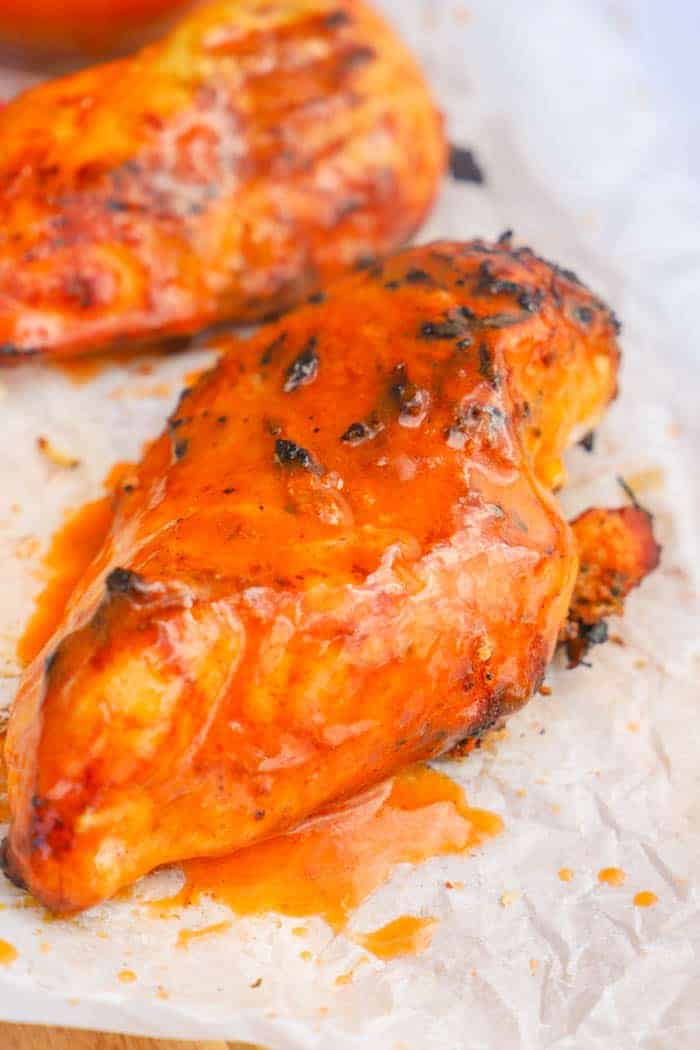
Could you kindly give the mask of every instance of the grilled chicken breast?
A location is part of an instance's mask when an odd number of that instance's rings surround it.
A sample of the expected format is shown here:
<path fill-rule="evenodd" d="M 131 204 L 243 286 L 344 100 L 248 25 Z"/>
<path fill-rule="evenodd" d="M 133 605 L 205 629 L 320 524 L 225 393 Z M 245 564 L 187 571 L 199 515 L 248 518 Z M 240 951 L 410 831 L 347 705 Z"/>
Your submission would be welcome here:
<path fill-rule="evenodd" d="M 30 355 L 68 355 L 187 335 L 220 321 L 252 321 L 291 305 L 319 282 L 356 261 L 396 249 L 417 229 L 433 200 L 446 160 L 442 124 L 417 65 L 390 29 L 362 0 L 220 0 L 195 8 L 166 38 L 130 58 L 93 68 L 31 89 L 0 112 L 0 362 Z"/>
<path fill-rule="evenodd" d="M 9 872 L 57 913 L 97 903 L 158 865 L 197 855 L 222 854 L 289 828 L 331 802 L 350 796 L 418 759 L 439 755 L 520 706 L 539 685 L 567 615 L 579 564 L 574 537 L 551 493 L 565 479 L 560 456 L 570 439 L 595 423 L 616 391 L 616 319 L 575 277 L 504 240 L 494 245 L 441 243 L 410 250 L 342 280 L 321 297 L 231 349 L 218 366 L 183 395 L 167 426 L 118 495 L 112 532 L 69 604 L 66 620 L 26 673 L 12 713 L 6 748 L 12 821 L 5 858 Z M 644 574 L 625 563 L 626 586 Z M 635 517 L 632 531 L 651 527 Z"/>

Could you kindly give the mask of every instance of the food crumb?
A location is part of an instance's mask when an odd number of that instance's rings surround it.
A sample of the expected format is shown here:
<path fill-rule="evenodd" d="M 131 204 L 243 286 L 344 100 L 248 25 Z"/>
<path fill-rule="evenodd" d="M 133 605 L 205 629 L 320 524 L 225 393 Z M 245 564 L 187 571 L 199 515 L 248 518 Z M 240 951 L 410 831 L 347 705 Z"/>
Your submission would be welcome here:
<path fill-rule="evenodd" d="M 548 685 L 543 683 L 539 688 L 540 695 L 547 697 L 552 695 L 553 689 Z"/>
<path fill-rule="evenodd" d="M 41 435 L 36 439 L 37 448 L 50 462 L 59 467 L 67 469 L 74 469 L 78 467 L 81 461 L 77 458 L 62 450 L 57 446 L 47 437 Z"/>
<path fill-rule="evenodd" d="M 561 867 L 558 872 L 558 876 L 560 880 L 567 883 L 572 881 L 574 876 L 574 872 L 570 868 L 566 867 Z"/>
<path fill-rule="evenodd" d="M 460 890 L 464 888 L 464 883 L 460 881 L 461 882 L 455 882 L 448 880 L 444 882 L 447 889 L 455 889 Z"/>
<path fill-rule="evenodd" d="M 310 961 L 312 958 L 312 952 L 308 950 L 304 950 L 300 952 L 300 958 L 305 961 Z"/>
<path fill-rule="evenodd" d="M 137 979 L 136 974 L 132 970 L 128 969 L 123 969 L 117 975 L 120 982 L 125 983 L 134 983 Z"/>
<path fill-rule="evenodd" d="M 535 958 L 531 958 L 529 962 L 530 973 L 534 976 L 538 970 L 539 964 L 539 960 Z"/>
<path fill-rule="evenodd" d="M 527 791 L 523 788 L 518 788 L 515 793 L 517 797 L 523 798 L 526 797 Z"/>
<path fill-rule="evenodd" d="M 658 903 L 658 898 L 656 894 L 651 891 L 640 891 L 633 897 L 633 902 L 636 907 L 645 908 L 650 907 Z"/>
<path fill-rule="evenodd" d="M 165 1000 L 169 999 L 170 995 L 166 988 L 161 985 L 159 985 L 156 990 L 156 997 L 159 999 Z"/>
<path fill-rule="evenodd" d="M 16 948 L 9 942 L 3 939 L 0 939 L 0 965 L 8 965 L 16 960 L 19 954 Z"/>
<path fill-rule="evenodd" d="M 262 984 L 262 977 L 260 977 L 250 984 L 250 989 L 255 989 L 259 988 Z"/>
<path fill-rule="evenodd" d="M 519 891 L 506 891 L 500 895 L 499 901 L 500 905 L 505 908 L 508 907 L 517 901 L 520 897 Z"/>
<path fill-rule="evenodd" d="M 627 722 L 627 729 L 631 732 L 638 732 L 640 727 L 638 722 L 634 721 Z"/>
<path fill-rule="evenodd" d="M 292 934 L 299 937 L 305 937 L 308 933 L 308 928 L 304 926 L 296 926 L 292 928 Z"/>

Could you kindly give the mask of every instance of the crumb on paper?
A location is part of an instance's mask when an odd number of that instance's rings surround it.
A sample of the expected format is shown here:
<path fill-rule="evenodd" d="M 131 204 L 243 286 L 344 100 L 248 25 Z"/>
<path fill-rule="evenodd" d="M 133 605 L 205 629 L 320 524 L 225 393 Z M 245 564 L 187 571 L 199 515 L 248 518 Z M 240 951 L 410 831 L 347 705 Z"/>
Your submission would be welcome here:
<path fill-rule="evenodd" d="M 36 440 L 38 450 L 55 466 L 65 469 L 75 469 L 80 466 L 80 459 L 71 455 L 60 448 L 44 435 L 39 435 Z"/>
<path fill-rule="evenodd" d="M 636 493 L 658 489 L 663 485 L 665 478 L 665 473 L 663 469 L 659 467 L 652 467 L 626 476 L 627 483 L 631 488 Z"/>
<path fill-rule="evenodd" d="M 510 906 L 518 901 L 520 897 L 520 892 L 515 890 L 510 890 L 502 893 L 499 900 L 501 907 L 505 908 Z"/>
<path fill-rule="evenodd" d="M 574 877 L 574 873 L 572 869 L 567 867 L 561 867 L 558 872 L 558 878 L 562 881 L 567 883 L 572 881 Z"/>
<path fill-rule="evenodd" d="M 310 961 L 312 958 L 312 952 L 307 949 L 300 951 L 299 956 L 303 961 Z"/>
<path fill-rule="evenodd" d="M 551 687 L 547 684 L 543 683 L 539 688 L 540 695 L 547 697 L 551 696 L 553 691 Z"/>
<path fill-rule="evenodd" d="M 262 977 L 258 977 L 255 981 L 250 984 L 250 988 L 252 989 L 256 989 L 260 987 L 262 985 L 263 981 Z"/>
<path fill-rule="evenodd" d="M 158 999 L 165 1000 L 169 999 L 170 994 L 166 988 L 161 985 L 156 988 L 156 996 Z"/>
<path fill-rule="evenodd" d="M 608 632 L 607 641 L 619 647 L 625 647 L 626 643 L 623 637 L 616 633 L 612 633 Z"/>
<path fill-rule="evenodd" d="M 20 538 L 15 545 L 15 553 L 17 557 L 22 560 L 29 560 L 36 557 L 41 549 L 41 542 L 37 536 L 31 535 L 27 535 Z"/>
<path fill-rule="evenodd" d="M 118 980 L 123 983 L 134 983 L 137 979 L 136 975 L 133 970 L 128 969 L 122 969 L 118 974 Z"/>
<path fill-rule="evenodd" d="M 631 732 L 635 733 L 639 731 L 640 727 L 639 723 L 635 721 L 631 721 L 627 723 L 627 729 Z"/>
<path fill-rule="evenodd" d="M 531 958 L 529 962 L 529 966 L 530 972 L 534 977 L 539 967 L 539 960 L 535 958 Z"/>
<path fill-rule="evenodd" d="M 460 890 L 464 888 L 464 883 L 460 881 L 456 881 L 446 880 L 444 884 L 446 888 L 451 890 L 453 889 Z"/>
<path fill-rule="evenodd" d="M 526 789 L 522 788 L 517 788 L 519 789 L 516 789 L 515 793 L 517 797 L 522 798 L 526 797 L 527 793 Z"/>

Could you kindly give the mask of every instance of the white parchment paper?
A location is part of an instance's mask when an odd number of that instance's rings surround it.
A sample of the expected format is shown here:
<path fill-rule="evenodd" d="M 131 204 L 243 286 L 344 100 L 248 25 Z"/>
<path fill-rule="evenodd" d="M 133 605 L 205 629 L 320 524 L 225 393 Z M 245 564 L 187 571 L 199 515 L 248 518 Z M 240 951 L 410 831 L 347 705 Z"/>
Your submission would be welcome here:
<path fill-rule="evenodd" d="M 595 455 L 572 451 L 566 505 L 571 514 L 594 502 L 620 503 L 616 474 L 638 479 L 640 497 L 654 511 L 664 551 L 662 566 L 629 601 L 627 617 L 613 628 L 625 642 L 596 649 L 592 669 L 551 670 L 552 696 L 538 697 L 512 722 L 497 748 L 442 766 L 464 786 L 472 804 L 502 813 L 507 830 L 476 853 L 403 868 L 354 915 L 353 928 L 367 931 L 407 911 L 441 920 L 429 951 L 417 957 L 363 964 L 350 984 L 334 983 L 363 953 L 347 938 L 310 919 L 304 940 L 290 932 L 300 921 L 274 917 L 238 920 L 223 934 L 176 949 L 177 931 L 231 917 L 217 904 L 190 909 L 178 919 L 151 919 L 138 899 L 160 895 L 175 872 L 143 880 L 135 900 L 110 903 L 72 922 L 48 922 L 37 909 L 17 907 L 20 892 L 0 884 L 0 936 L 18 947 L 18 960 L 0 970 L 0 1019 L 112 1029 L 161 1036 L 239 1039 L 277 1050 L 456 1050 L 478 1048 L 690 1050 L 700 1045 L 700 805 L 698 748 L 700 441 L 697 410 L 700 356 L 694 324 L 700 290 L 700 192 L 681 167 L 683 128 L 669 128 L 655 113 L 634 48 L 635 0 L 473 0 L 469 3 L 384 0 L 387 10 L 420 54 L 448 116 L 451 139 L 473 148 L 487 178 L 484 186 L 448 183 L 424 237 L 494 236 L 512 226 L 519 240 L 573 268 L 614 305 L 625 322 L 623 392 L 601 429 Z M 0 374 L 2 452 L 0 470 L 0 686 L 8 702 L 16 686 L 14 646 L 40 584 L 40 555 L 65 509 L 96 495 L 111 463 L 137 455 L 143 439 L 158 432 L 187 372 L 206 361 L 206 354 L 172 356 L 117 365 L 80 386 L 50 368 L 24 367 Z M 74 472 L 52 466 L 35 448 L 39 433 L 82 461 Z M 623 867 L 628 879 L 621 888 L 599 885 L 596 872 L 607 865 Z M 631 904 L 638 889 L 657 893 L 658 905 L 642 911 Z M 125 967 L 137 976 L 129 985 L 117 979 Z M 569 884 L 556 877 L 563 866 L 575 873 Z M 445 879 L 464 885 L 447 891 Z"/>

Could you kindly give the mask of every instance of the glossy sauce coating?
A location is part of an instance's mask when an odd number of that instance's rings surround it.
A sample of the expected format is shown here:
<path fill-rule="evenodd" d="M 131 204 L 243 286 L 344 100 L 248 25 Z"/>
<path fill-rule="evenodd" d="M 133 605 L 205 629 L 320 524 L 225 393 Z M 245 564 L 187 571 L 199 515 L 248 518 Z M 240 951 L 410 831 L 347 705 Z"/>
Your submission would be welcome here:
<path fill-rule="evenodd" d="M 360 0 L 221 0 L 196 7 L 167 37 L 134 56 L 35 87 L 0 111 L 0 361 L 33 354 L 66 355 L 185 335 L 222 320 L 251 321 L 291 305 L 320 282 L 360 259 L 385 253 L 401 245 L 421 224 L 435 193 L 447 159 L 441 121 L 414 60 L 386 24 Z"/>
<path fill-rule="evenodd" d="M 7 748 L 12 825 L 7 856 L 9 870 L 55 911 L 70 911 L 106 897 L 157 865 L 193 856 L 223 854 L 285 830 L 332 802 L 351 796 L 419 759 L 444 752 L 522 704 L 538 686 L 567 611 L 577 568 L 575 543 L 548 489 L 564 480 L 560 455 L 571 436 L 597 419 L 616 389 L 615 319 L 576 280 L 520 248 L 474 244 L 439 244 L 402 253 L 383 265 L 340 281 L 322 302 L 307 306 L 241 344 L 183 396 L 163 436 L 153 444 L 118 499 L 112 532 L 75 593 L 63 624 L 26 673 L 12 716 Z"/>

